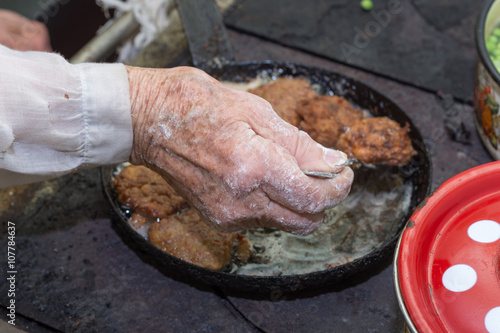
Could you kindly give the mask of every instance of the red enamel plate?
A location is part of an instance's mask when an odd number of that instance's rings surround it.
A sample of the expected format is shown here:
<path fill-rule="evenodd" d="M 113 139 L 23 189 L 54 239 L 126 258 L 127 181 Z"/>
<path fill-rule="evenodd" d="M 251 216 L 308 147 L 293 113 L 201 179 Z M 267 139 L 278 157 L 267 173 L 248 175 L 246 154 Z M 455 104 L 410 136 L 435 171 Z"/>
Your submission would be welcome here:
<path fill-rule="evenodd" d="M 400 305 L 410 330 L 417 332 L 484 332 L 495 333 L 500 332 L 500 161 L 486 164 L 466 171 L 445 182 L 430 196 L 423 202 L 410 219 L 400 239 L 395 260 L 395 285 Z"/>

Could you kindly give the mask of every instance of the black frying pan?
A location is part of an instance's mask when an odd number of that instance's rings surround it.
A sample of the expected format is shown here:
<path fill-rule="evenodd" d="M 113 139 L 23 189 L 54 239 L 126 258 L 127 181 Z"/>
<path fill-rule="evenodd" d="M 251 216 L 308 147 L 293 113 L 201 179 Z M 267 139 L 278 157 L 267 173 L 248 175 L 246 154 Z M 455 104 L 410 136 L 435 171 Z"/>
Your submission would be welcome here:
<path fill-rule="evenodd" d="M 232 59 L 228 57 L 218 57 L 217 65 L 202 61 L 198 62 L 199 66 L 221 81 L 246 82 L 265 72 L 272 76 L 305 77 L 320 88 L 322 92 L 343 96 L 358 107 L 368 110 L 375 116 L 385 116 L 396 121 L 402 126 L 409 125 L 409 135 L 417 152 L 408 165 L 390 170 L 411 187 L 411 197 L 408 208 L 400 214 L 400 218 L 384 221 L 388 226 L 381 242 L 370 252 L 349 262 L 332 267 L 302 274 L 271 276 L 252 276 L 211 270 L 185 262 L 158 249 L 134 230 L 128 223 L 129 214 L 118 201 L 112 181 L 116 167 L 102 167 L 102 178 L 105 188 L 105 192 L 113 208 L 115 225 L 126 241 L 137 247 L 156 265 L 174 270 L 183 276 L 196 281 L 238 292 L 281 293 L 315 289 L 338 283 L 355 274 L 369 269 L 392 254 L 397 240 L 408 219 L 419 204 L 427 196 L 431 182 L 431 163 L 422 136 L 411 120 L 397 105 L 381 94 L 364 84 L 340 74 L 318 68 L 290 63 L 262 62 L 230 63 L 220 64 L 222 59 Z M 205 44 L 202 48 L 214 50 Z"/>

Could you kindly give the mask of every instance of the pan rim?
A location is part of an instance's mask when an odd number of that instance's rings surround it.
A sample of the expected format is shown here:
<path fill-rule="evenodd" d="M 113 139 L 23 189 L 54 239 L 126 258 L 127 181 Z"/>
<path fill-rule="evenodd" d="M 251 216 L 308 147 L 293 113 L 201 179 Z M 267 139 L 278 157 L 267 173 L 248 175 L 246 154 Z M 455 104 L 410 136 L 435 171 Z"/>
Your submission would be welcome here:
<path fill-rule="evenodd" d="M 339 282 L 356 273 L 355 268 L 362 264 L 363 269 L 357 271 L 364 271 L 393 254 L 399 237 L 405 226 L 406 222 L 418 205 L 430 193 L 432 177 L 432 167 L 428 152 L 420 132 L 411 119 L 397 104 L 387 97 L 368 85 L 343 74 L 317 67 L 289 62 L 259 61 L 246 61 L 226 64 L 222 66 L 204 70 L 209 74 L 219 79 L 218 73 L 222 73 L 229 68 L 258 68 L 262 70 L 279 69 L 286 69 L 295 76 L 300 76 L 300 72 L 315 73 L 319 76 L 334 77 L 345 81 L 356 91 L 366 89 L 373 98 L 382 98 L 382 103 L 374 107 L 386 108 L 390 106 L 408 122 L 413 136 L 416 136 L 422 145 L 418 147 L 419 157 L 423 158 L 425 174 L 421 177 L 425 178 L 419 193 L 412 189 L 412 204 L 401 219 L 393 222 L 394 229 L 389 232 L 385 240 L 374 250 L 364 255 L 344 264 L 308 273 L 273 276 L 257 276 L 216 271 L 189 263 L 162 251 L 143 238 L 145 247 L 149 250 L 154 257 L 160 257 L 169 258 L 159 261 L 171 261 L 176 265 L 183 265 L 190 275 L 209 284 L 240 291 L 271 291 L 277 289 L 291 291 L 310 289 L 315 289 L 315 282 L 320 282 L 318 287 L 333 283 Z M 134 233 L 141 237 L 124 219 L 124 215 L 120 216 L 120 207 L 117 207 L 109 188 L 109 172 L 114 166 L 101 167 L 101 175 L 106 196 L 113 207 L 115 218 L 123 222 L 120 227 L 129 228 L 128 233 Z M 225 282 L 235 280 L 240 282 L 233 288 Z M 419 197 L 413 202 L 417 193 Z M 419 173 L 424 171 L 420 168 Z"/>

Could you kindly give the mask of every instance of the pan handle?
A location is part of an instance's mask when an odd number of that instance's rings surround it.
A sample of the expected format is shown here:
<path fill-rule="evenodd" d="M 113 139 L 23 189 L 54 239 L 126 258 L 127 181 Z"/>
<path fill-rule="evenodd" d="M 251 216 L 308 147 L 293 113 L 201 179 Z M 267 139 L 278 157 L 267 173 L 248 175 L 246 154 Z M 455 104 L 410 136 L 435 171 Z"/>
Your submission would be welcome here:
<path fill-rule="evenodd" d="M 232 48 L 228 38 L 221 14 L 214 0 L 176 0 L 177 5 L 184 28 L 185 33 L 192 59 L 193 65 L 202 69 L 206 69 L 216 66 L 220 67 L 235 60 Z"/>

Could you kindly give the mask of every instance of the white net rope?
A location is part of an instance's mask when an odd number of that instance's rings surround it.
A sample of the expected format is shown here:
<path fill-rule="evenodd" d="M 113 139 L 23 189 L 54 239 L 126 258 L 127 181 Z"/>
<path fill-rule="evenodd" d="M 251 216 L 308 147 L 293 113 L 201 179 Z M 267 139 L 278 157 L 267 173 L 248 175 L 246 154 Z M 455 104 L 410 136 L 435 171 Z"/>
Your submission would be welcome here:
<path fill-rule="evenodd" d="M 121 48 L 118 53 L 118 57 L 117 62 L 127 63 L 131 60 L 147 45 L 155 38 L 158 33 L 167 27 L 169 23 L 168 11 L 174 0 L 96 0 L 97 4 L 107 11 L 110 9 L 115 9 L 115 19 L 128 12 L 133 12 L 135 18 L 140 25 L 140 32 L 131 40 L 126 42 Z M 111 19 L 108 23 L 109 25 L 115 20 Z M 106 24 L 103 28 L 104 30 L 107 26 Z"/>

